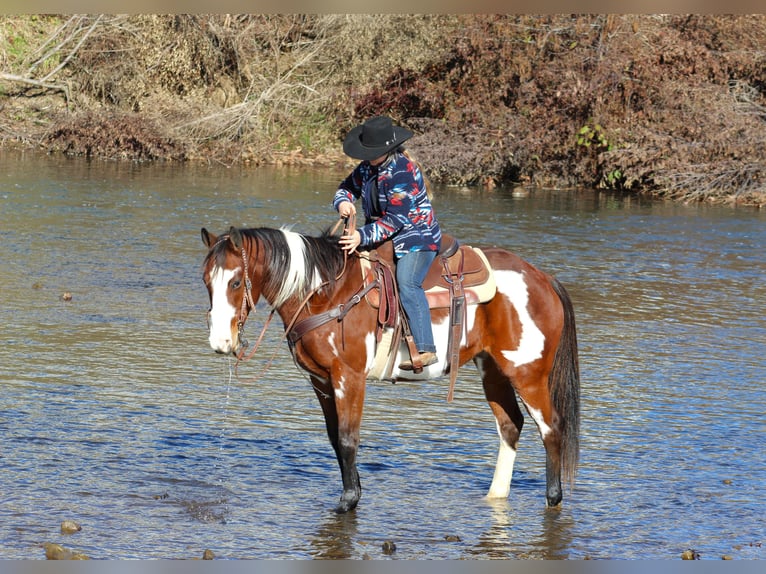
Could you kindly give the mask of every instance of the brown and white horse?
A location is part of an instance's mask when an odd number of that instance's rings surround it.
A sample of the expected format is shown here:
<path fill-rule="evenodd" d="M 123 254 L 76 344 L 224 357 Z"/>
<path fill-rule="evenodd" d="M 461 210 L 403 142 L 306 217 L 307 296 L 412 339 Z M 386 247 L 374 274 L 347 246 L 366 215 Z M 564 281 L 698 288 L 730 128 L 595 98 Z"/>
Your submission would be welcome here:
<path fill-rule="evenodd" d="M 377 313 L 362 297 L 359 304 L 350 303 L 363 286 L 359 257 L 345 257 L 336 236 L 326 233 L 315 238 L 281 228 L 232 229 L 217 237 L 203 228 L 200 233 L 209 250 L 203 264 L 203 279 L 210 295 L 209 342 L 214 351 L 226 354 L 243 353 L 242 326 L 261 296 L 280 316 L 286 329 L 306 317 L 335 311 L 336 318 L 319 325 L 288 345 L 298 366 L 308 373 L 324 414 L 327 432 L 340 466 L 343 490 L 336 512 L 346 512 L 356 507 L 362 492 L 356 463 L 366 382 L 375 353 Z M 482 249 L 493 269 L 498 291 L 489 302 L 468 305 L 459 355 L 461 365 L 472 358 L 481 374 L 485 396 L 496 419 L 500 443 L 495 472 L 487 496 L 500 499 L 509 495 L 517 446 L 524 419 L 516 394 L 536 423 L 546 450 L 546 504 L 556 506 L 562 501 L 561 476 L 573 483 L 579 452 L 579 372 L 574 312 L 568 293 L 559 282 L 508 251 L 497 248 Z M 425 368 L 419 375 L 394 369 L 393 379 L 432 379 L 445 373 L 449 324 L 448 310 L 432 309 L 432 324 L 440 363 Z"/>

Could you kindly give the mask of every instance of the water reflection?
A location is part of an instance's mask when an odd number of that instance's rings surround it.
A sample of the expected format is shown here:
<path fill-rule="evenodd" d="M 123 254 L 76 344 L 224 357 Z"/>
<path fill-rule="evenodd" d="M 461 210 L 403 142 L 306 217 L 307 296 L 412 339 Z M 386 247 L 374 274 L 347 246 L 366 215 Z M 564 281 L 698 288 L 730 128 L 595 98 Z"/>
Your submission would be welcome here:
<path fill-rule="evenodd" d="M 574 521 L 569 513 L 559 508 L 547 508 L 541 511 L 535 508 L 535 515 L 539 521 L 536 525 L 533 520 L 522 521 L 524 525 L 521 529 L 518 523 L 519 513 L 510 500 L 502 500 L 484 499 L 491 512 L 492 524 L 489 529 L 479 535 L 477 543 L 466 551 L 468 555 L 482 559 L 512 559 L 557 560 L 569 558 L 573 536 Z"/>
<path fill-rule="evenodd" d="M 485 499 L 490 509 L 492 521 L 490 528 L 479 536 L 478 543 L 469 552 L 479 557 L 484 557 L 492 559 L 514 559 L 519 558 L 513 550 L 512 521 L 513 509 L 509 500 Z"/>
<path fill-rule="evenodd" d="M 345 560 L 354 558 L 356 554 L 354 541 L 357 535 L 357 521 L 356 512 L 352 512 L 340 515 L 333 512 L 329 513 L 311 540 L 312 556 L 316 559 Z"/>

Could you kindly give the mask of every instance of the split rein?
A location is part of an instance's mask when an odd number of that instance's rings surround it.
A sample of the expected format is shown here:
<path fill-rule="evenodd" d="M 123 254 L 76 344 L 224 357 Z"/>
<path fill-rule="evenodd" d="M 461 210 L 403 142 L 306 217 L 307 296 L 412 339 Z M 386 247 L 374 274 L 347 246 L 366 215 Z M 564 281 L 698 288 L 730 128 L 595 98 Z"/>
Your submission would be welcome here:
<path fill-rule="evenodd" d="M 341 320 L 349 308 L 361 300 L 361 294 L 357 294 L 350 301 L 322 314 L 311 316 L 298 323 L 297 327 L 304 326 L 296 333 L 295 329 L 298 316 L 315 294 L 330 282 L 324 281 L 310 292 L 300 304 L 280 339 L 289 339 L 291 343 L 295 342 L 306 332 L 334 318 Z M 247 252 L 243 244 L 241 251 L 245 284 L 245 294 L 243 298 L 237 325 L 239 338 L 242 344 L 242 348 L 236 356 L 235 373 L 236 375 L 239 364 L 248 361 L 253 357 L 260 345 L 277 308 L 272 308 L 257 340 L 249 352 L 245 355 L 245 348 L 248 343 L 244 336 L 244 326 L 250 310 L 255 312 L 255 303 L 251 294 L 252 284 L 249 276 Z M 334 235 L 343 224 L 343 235 L 350 230 L 355 230 L 355 215 L 345 218 L 341 218 L 330 231 L 330 235 Z M 335 278 L 336 281 L 342 277 L 346 270 L 348 257 L 348 251 L 344 250 L 343 266 Z M 277 351 L 275 350 L 261 374 L 262 375 L 267 371 L 271 364 Z M 368 286 L 365 290 L 369 290 L 372 286 Z"/>

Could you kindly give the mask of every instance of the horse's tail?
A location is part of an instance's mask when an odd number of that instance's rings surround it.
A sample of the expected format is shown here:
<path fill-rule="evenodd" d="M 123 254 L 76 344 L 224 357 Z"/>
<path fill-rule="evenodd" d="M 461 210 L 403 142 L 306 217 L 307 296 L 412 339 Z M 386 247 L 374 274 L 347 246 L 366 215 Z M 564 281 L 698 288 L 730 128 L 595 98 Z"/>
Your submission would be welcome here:
<path fill-rule="evenodd" d="M 561 337 L 555 354 L 553 366 L 549 376 L 549 390 L 552 402 L 561 419 L 561 461 L 563 478 L 573 486 L 579 455 L 580 399 L 580 384 L 578 350 L 574 310 L 571 300 L 564 286 L 557 279 L 551 278 L 551 284 L 563 305 L 564 321 Z"/>

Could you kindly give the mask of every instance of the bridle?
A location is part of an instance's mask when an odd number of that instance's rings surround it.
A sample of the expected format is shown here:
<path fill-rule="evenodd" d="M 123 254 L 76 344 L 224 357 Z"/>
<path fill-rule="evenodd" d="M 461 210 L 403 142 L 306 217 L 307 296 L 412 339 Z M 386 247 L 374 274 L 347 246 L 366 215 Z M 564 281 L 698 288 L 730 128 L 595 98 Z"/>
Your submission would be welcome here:
<path fill-rule="evenodd" d="M 243 297 L 237 323 L 238 331 L 238 336 L 241 342 L 245 345 L 248 344 L 244 338 L 244 325 L 249 312 L 248 305 L 250 309 L 255 310 L 255 303 L 252 296 L 252 283 L 249 276 L 247 252 L 243 244 L 241 249 L 241 253 L 243 264 L 243 270 L 245 289 L 245 293 Z"/>
<path fill-rule="evenodd" d="M 240 343 L 240 350 L 237 354 L 237 363 L 247 361 L 254 355 L 260 344 L 276 310 L 273 307 L 260 334 L 256 343 L 245 358 L 245 350 L 248 344 L 247 340 L 244 335 L 244 326 L 251 309 L 254 313 L 256 308 L 252 293 L 252 283 L 249 276 L 248 261 L 247 253 L 244 244 L 241 248 L 241 255 L 243 263 L 243 269 L 245 288 L 245 293 L 243 297 L 239 315 L 237 320 L 238 336 Z"/>

